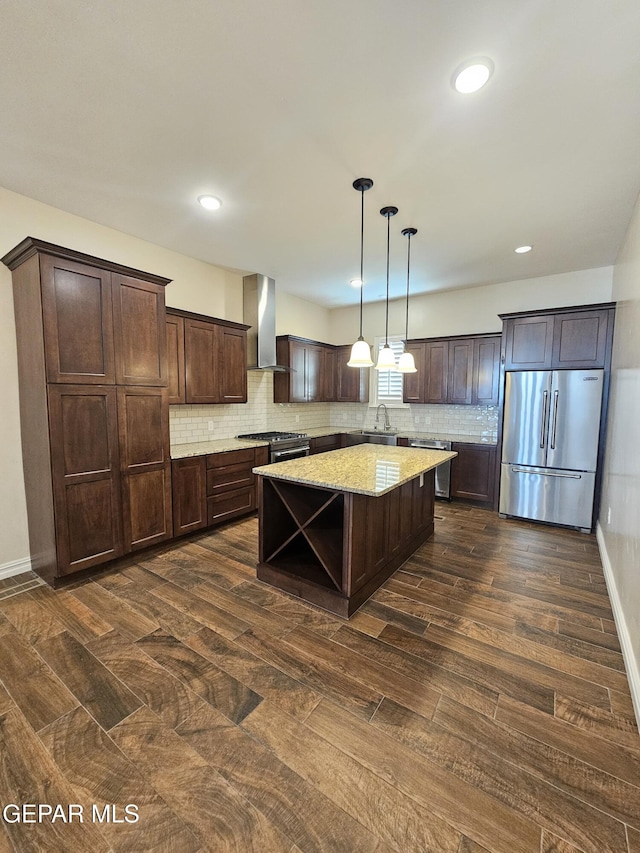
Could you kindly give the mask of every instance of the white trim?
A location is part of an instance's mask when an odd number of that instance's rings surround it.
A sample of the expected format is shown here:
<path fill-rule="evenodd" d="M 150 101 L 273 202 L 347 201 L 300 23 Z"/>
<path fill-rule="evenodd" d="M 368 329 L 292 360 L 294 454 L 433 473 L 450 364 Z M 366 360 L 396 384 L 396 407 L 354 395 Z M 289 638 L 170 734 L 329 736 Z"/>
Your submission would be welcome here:
<path fill-rule="evenodd" d="M 619 638 L 633 705 L 637 722 L 640 727 L 640 669 L 636 660 L 630 636 L 624 615 L 620 597 L 615 582 L 611 563 L 609 558 L 601 525 L 598 521 L 596 528 L 596 536 L 601 558 L 608 593 Z"/>
<path fill-rule="evenodd" d="M 31 559 L 29 557 L 1 564 L 0 565 L 0 580 L 14 576 L 32 570 Z"/>

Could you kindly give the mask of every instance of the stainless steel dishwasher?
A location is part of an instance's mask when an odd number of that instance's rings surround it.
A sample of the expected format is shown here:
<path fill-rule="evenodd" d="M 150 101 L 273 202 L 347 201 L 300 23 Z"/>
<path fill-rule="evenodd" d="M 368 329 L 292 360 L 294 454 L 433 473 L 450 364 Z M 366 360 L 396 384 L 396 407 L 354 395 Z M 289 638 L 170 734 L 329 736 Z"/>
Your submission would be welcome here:
<path fill-rule="evenodd" d="M 451 460 L 438 466 L 435 470 L 435 496 L 442 499 L 450 500 Z M 409 445 L 410 447 L 451 451 L 451 442 L 447 441 L 432 439 L 409 439 Z"/>

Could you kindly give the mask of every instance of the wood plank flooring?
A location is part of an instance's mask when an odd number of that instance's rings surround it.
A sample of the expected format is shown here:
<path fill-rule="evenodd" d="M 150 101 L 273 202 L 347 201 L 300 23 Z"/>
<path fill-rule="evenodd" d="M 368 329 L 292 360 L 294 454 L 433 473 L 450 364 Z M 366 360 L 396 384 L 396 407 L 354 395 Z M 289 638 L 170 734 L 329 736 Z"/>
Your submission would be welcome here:
<path fill-rule="evenodd" d="M 438 502 L 435 535 L 347 622 L 257 582 L 257 522 L 254 517 L 135 558 L 125 567 L 56 593 L 27 577 L 0 590 L 0 804 L 42 803 L 83 806 L 84 821 L 0 822 L 0 851 L 215 853 L 259 853 L 640 853 L 640 739 L 594 536 L 498 518 L 494 512 Z M 126 804 L 137 805 L 138 822 L 124 820 Z"/>

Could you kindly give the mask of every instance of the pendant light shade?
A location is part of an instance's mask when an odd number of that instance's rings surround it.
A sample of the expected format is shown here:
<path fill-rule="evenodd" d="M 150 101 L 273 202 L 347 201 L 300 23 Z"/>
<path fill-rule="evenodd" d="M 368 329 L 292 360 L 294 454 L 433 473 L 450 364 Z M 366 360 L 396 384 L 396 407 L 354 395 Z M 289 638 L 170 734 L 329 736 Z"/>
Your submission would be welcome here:
<path fill-rule="evenodd" d="M 380 210 L 381 215 L 387 219 L 387 248 L 386 271 L 386 310 L 385 333 L 385 346 L 379 351 L 378 360 L 375 369 L 380 370 L 396 370 L 397 368 L 393 351 L 390 346 L 388 340 L 389 298 L 389 264 L 390 242 L 390 218 L 398 213 L 398 208 L 394 206 L 387 206 Z"/>
<path fill-rule="evenodd" d="M 360 243 L 360 304 L 359 327 L 359 337 L 352 347 L 350 358 L 346 365 L 352 367 L 359 368 L 372 366 L 373 362 L 371 358 L 371 349 L 368 343 L 363 339 L 363 291 L 364 287 L 363 266 L 364 222 L 364 192 L 370 189 L 373 185 L 373 181 L 368 178 L 358 178 L 353 183 L 353 187 L 361 193 L 361 220 Z"/>
<path fill-rule="evenodd" d="M 408 238 L 407 269 L 406 309 L 405 349 L 405 351 L 400 357 L 398 364 L 398 370 L 403 373 L 413 373 L 417 371 L 412 353 L 406 351 L 406 345 L 408 338 L 409 302 L 410 263 L 410 249 L 411 237 L 417 233 L 417 229 L 413 228 L 405 228 L 401 233 Z"/>

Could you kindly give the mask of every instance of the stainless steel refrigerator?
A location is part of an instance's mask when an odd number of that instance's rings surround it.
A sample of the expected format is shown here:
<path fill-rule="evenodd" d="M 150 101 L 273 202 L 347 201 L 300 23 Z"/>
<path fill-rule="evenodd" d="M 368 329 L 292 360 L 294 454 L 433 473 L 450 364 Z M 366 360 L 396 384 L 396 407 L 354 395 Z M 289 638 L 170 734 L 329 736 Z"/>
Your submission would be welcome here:
<path fill-rule="evenodd" d="M 506 377 L 499 513 L 506 515 L 576 527 L 588 532 L 592 529 L 594 496 L 603 388 L 603 370 L 559 370 L 542 371 L 507 372 Z"/>

